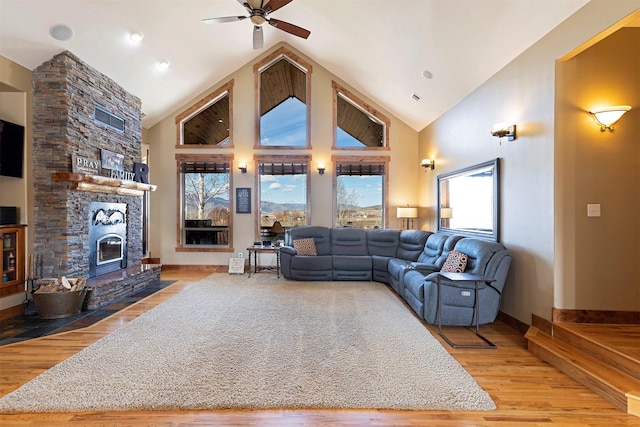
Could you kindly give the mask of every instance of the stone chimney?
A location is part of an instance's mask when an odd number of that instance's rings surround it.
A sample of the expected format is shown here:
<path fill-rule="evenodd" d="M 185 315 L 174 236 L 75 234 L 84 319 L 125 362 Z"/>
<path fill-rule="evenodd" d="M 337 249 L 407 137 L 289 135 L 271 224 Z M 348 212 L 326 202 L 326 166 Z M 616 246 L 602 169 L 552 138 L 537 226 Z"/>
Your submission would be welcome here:
<path fill-rule="evenodd" d="M 99 160 L 102 148 L 124 156 L 124 170 L 131 171 L 135 162 L 140 162 L 141 150 L 141 100 L 130 94 L 112 80 L 91 67 L 66 50 L 35 69 L 33 75 L 33 114 L 34 220 L 34 253 L 42 256 L 43 277 L 57 277 L 63 275 L 71 277 L 88 277 L 90 268 L 89 255 L 89 202 L 122 203 L 127 204 L 127 230 L 126 261 L 129 267 L 139 265 L 143 256 L 142 249 L 142 197 L 72 190 L 69 182 L 53 182 L 52 173 L 72 172 L 72 155 Z M 96 108 L 102 113 L 106 112 L 123 121 L 123 131 L 95 119 Z M 105 170 L 101 173 L 106 176 L 109 171 Z"/>

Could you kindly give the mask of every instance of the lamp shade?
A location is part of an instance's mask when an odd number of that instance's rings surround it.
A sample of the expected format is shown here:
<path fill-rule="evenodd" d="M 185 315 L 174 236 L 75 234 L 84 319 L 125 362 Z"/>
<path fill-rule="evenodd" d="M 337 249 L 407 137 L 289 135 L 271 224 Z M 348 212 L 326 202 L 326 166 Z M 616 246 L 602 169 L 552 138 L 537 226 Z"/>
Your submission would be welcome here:
<path fill-rule="evenodd" d="M 613 106 L 611 107 L 603 108 L 591 111 L 591 113 L 594 117 L 597 122 L 605 129 L 610 129 L 612 125 L 616 123 L 625 113 L 632 108 L 629 106 Z"/>
<path fill-rule="evenodd" d="M 440 210 L 440 217 L 443 219 L 451 219 L 452 217 L 452 208 L 445 207 L 441 207 Z"/>
<path fill-rule="evenodd" d="M 418 218 L 418 208 L 414 207 L 398 207 L 397 210 L 397 218 Z"/>

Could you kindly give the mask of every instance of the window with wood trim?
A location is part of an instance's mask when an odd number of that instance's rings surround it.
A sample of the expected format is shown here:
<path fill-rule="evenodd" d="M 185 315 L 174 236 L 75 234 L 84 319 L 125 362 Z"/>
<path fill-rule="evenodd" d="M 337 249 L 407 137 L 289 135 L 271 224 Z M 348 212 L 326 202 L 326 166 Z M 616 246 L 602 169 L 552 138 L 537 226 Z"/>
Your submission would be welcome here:
<path fill-rule="evenodd" d="M 179 194 L 178 213 L 179 223 L 177 229 L 177 250 L 211 251 L 220 250 L 228 251 L 232 246 L 232 200 L 231 196 L 232 180 L 231 170 L 233 155 L 176 155 L 179 187 Z"/>
<path fill-rule="evenodd" d="M 184 112 L 176 117 L 176 121 L 178 132 L 178 146 L 183 148 L 187 147 L 228 148 L 232 147 L 232 97 L 233 80 L 199 101 Z"/>
<path fill-rule="evenodd" d="M 334 178 L 335 226 L 342 227 L 346 226 L 369 229 L 374 228 L 385 228 L 388 223 L 387 211 L 388 201 L 387 191 L 388 185 L 388 165 L 389 159 L 385 157 L 366 158 L 358 157 L 334 157 Z"/>
<path fill-rule="evenodd" d="M 256 146 L 265 147 L 307 148 L 310 146 L 309 140 L 310 108 L 310 81 L 311 65 L 285 48 L 281 48 L 255 66 L 254 70 L 257 87 L 257 130 L 258 140 Z"/>
<path fill-rule="evenodd" d="M 334 140 L 333 149 L 361 149 L 365 150 L 380 149 L 389 150 L 388 140 L 390 121 L 387 117 L 369 105 L 345 88 L 332 81 L 334 102 Z"/>
<path fill-rule="evenodd" d="M 256 158 L 258 174 L 258 184 L 259 228 L 261 236 L 273 240 L 284 236 L 284 230 L 299 226 L 307 225 L 310 219 L 309 208 L 309 168 L 310 156 L 260 156 Z M 283 229 L 276 233 L 273 228 L 277 221 Z"/>

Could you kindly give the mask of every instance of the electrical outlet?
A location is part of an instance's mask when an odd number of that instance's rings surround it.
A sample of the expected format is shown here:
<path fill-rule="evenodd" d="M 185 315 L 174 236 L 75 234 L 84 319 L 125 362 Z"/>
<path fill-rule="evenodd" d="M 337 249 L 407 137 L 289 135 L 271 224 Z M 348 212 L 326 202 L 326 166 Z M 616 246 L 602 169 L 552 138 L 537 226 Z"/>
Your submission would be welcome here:
<path fill-rule="evenodd" d="M 587 204 L 587 216 L 590 217 L 600 217 L 601 215 L 601 208 L 600 204 Z"/>
<path fill-rule="evenodd" d="M 461 296 L 471 296 L 471 291 L 461 291 Z"/>

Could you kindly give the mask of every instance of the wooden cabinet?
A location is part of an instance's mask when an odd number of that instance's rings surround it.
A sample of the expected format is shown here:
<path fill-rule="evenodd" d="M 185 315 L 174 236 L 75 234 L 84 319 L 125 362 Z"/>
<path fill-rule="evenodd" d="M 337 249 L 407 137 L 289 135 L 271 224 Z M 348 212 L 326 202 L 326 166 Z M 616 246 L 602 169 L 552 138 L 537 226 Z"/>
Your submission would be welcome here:
<path fill-rule="evenodd" d="M 1 225 L 0 232 L 2 251 L 2 256 L 0 260 L 2 275 L 2 280 L 0 283 L 0 297 L 14 294 L 24 292 L 25 276 L 25 226 L 21 225 Z"/>

